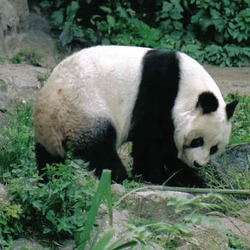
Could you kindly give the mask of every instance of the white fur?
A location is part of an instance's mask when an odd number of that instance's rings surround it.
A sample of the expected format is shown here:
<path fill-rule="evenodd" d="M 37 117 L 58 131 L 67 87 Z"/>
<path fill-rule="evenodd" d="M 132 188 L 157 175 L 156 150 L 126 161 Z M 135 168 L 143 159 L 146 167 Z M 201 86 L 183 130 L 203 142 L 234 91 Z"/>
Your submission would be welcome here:
<path fill-rule="evenodd" d="M 210 159 L 210 148 L 213 146 L 218 145 L 218 154 L 222 153 L 228 143 L 231 130 L 231 123 L 228 121 L 225 110 L 226 105 L 218 87 L 212 78 L 198 62 L 183 53 L 178 53 L 180 62 L 180 82 L 178 94 L 172 112 L 175 128 L 174 138 L 178 151 L 178 157 L 192 168 L 194 161 L 201 165 L 205 165 Z M 196 108 L 196 104 L 198 100 L 198 95 L 205 91 L 209 91 L 213 93 L 219 101 L 219 109 L 209 114 L 203 115 L 201 108 Z M 183 148 L 183 145 L 189 145 L 192 140 L 199 137 L 204 138 L 204 146 L 191 149 L 192 148 Z"/>
<path fill-rule="evenodd" d="M 46 85 L 39 93 L 36 107 L 41 110 L 38 112 L 34 112 L 35 120 L 41 124 L 35 122 L 36 130 L 36 136 L 49 152 L 63 156 L 65 152 L 60 144 L 60 140 L 66 136 L 74 136 L 77 130 L 87 126 L 91 127 L 96 119 L 104 117 L 112 122 L 117 132 L 117 146 L 119 146 L 127 136 L 129 129 L 132 111 L 137 95 L 141 74 L 142 60 L 144 55 L 149 49 L 145 48 L 118 46 L 100 46 L 82 50 L 63 60 L 54 70 Z M 46 127 L 60 129 L 52 134 Z M 70 120 L 66 120 L 68 116 L 69 113 Z M 59 131 L 63 131 L 59 137 Z M 74 134 L 71 128 L 75 129 Z"/>

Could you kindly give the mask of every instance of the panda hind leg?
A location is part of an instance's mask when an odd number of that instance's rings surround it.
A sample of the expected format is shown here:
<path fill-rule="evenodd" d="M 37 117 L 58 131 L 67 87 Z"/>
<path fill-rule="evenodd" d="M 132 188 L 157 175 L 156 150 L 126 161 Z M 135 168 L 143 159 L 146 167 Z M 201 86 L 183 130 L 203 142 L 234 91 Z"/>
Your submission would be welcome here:
<path fill-rule="evenodd" d="M 49 179 L 46 170 L 46 164 L 50 164 L 63 162 L 64 161 L 63 158 L 59 157 L 56 157 L 50 154 L 40 143 L 36 143 L 35 146 L 35 152 L 37 164 L 38 172 L 39 176 L 43 177 L 42 178 L 41 182 L 44 183 L 48 183 Z"/>
<path fill-rule="evenodd" d="M 118 155 L 116 148 L 116 141 L 117 137 L 115 127 L 108 121 L 102 121 L 97 122 L 93 127 L 87 130 L 86 129 L 79 135 L 76 143 L 72 150 L 75 156 L 83 159 L 89 162 L 89 170 L 94 170 L 95 174 L 99 177 L 101 176 L 103 169 L 107 169 L 111 170 L 111 176 L 112 180 L 117 182 L 121 182 L 128 177 L 127 172 Z"/>

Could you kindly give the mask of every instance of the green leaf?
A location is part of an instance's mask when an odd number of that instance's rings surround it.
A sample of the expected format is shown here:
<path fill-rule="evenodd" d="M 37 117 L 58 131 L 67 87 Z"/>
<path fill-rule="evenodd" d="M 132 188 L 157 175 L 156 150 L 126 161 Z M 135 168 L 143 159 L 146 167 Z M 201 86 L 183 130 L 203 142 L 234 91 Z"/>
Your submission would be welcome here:
<path fill-rule="evenodd" d="M 173 9 L 173 5 L 170 3 L 165 1 L 163 2 L 162 11 L 165 12 L 169 12 Z"/>
<path fill-rule="evenodd" d="M 112 12 L 112 11 L 109 7 L 103 6 L 98 7 L 105 12 L 109 14 L 113 13 Z"/>
<path fill-rule="evenodd" d="M 83 232 L 77 236 L 77 249 L 80 250 L 84 250 L 86 246 L 86 244 L 89 239 L 95 220 L 98 210 L 100 204 L 102 200 L 105 200 L 107 204 L 108 208 L 110 223 L 111 226 L 113 224 L 112 203 L 111 182 L 111 174 L 110 170 L 103 170 L 102 176 L 101 176 L 97 190 L 92 202 L 92 204 L 89 212 L 88 213 L 87 219 Z"/>
<path fill-rule="evenodd" d="M 77 1 L 72 1 L 71 3 L 67 8 L 67 21 L 71 21 L 72 22 L 74 20 L 76 13 L 79 8 L 79 5 Z"/>
<path fill-rule="evenodd" d="M 64 20 L 63 10 L 61 9 L 52 13 L 51 18 L 53 25 L 59 28 L 63 24 Z"/>
<path fill-rule="evenodd" d="M 112 228 L 106 232 L 101 238 L 91 249 L 94 250 L 111 250 L 109 249 L 111 248 L 107 249 L 108 242 L 109 243 L 113 236 L 115 232 L 115 230 L 116 229 Z"/>
<path fill-rule="evenodd" d="M 110 15 L 107 15 L 107 21 L 108 25 L 112 28 L 116 26 L 115 25 L 116 22 L 114 17 Z"/>

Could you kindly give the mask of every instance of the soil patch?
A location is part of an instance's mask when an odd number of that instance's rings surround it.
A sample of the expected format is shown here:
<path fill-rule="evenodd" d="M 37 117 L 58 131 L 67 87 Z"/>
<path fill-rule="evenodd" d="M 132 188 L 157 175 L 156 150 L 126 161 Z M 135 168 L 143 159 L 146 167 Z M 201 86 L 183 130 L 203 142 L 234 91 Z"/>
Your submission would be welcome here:
<path fill-rule="evenodd" d="M 250 95 L 250 67 L 244 67 L 238 68 L 234 67 L 224 68 L 212 65 L 204 65 L 204 67 L 209 73 L 218 85 L 223 95 L 226 95 L 230 93 L 234 93 L 236 92 L 240 94 L 241 95 Z"/>

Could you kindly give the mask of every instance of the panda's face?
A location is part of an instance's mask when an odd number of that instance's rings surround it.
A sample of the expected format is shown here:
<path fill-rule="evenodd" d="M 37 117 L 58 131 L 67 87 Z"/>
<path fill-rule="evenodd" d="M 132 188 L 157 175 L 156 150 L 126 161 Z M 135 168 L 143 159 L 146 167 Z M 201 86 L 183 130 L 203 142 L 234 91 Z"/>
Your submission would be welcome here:
<path fill-rule="evenodd" d="M 194 168 L 198 168 L 207 164 L 213 156 L 221 154 L 224 152 L 229 141 L 230 134 L 231 130 L 231 123 L 226 120 L 221 120 L 218 116 L 218 114 L 212 114 L 208 115 L 198 115 L 197 117 L 193 117 L 187 125 L 186 130 L 184 129 L 180 136 L 181 136 L 182 140 L 182 145 L 179 149 L 178 154 L 178 158 L 180 159 L 190 167 Z"/>
<path fill-rule="evenodd" d="M 207 164 L 213 156 L 221 154 L 224 152 L 229 142 L 231 131 L 231 124 L 230 119 L 232 116 L 237 103 L 236 101 L 230 104 L 220 103 L 213 93 L 209 92 L 204 92 L 198 96 L 198 100 L 192 111 L 186 112 L 179 116 L 176 120 L 178 122 L 174 137 L 178 152 L 178 158 L 190 167 L 193 168 L 198 168 Z"/>

